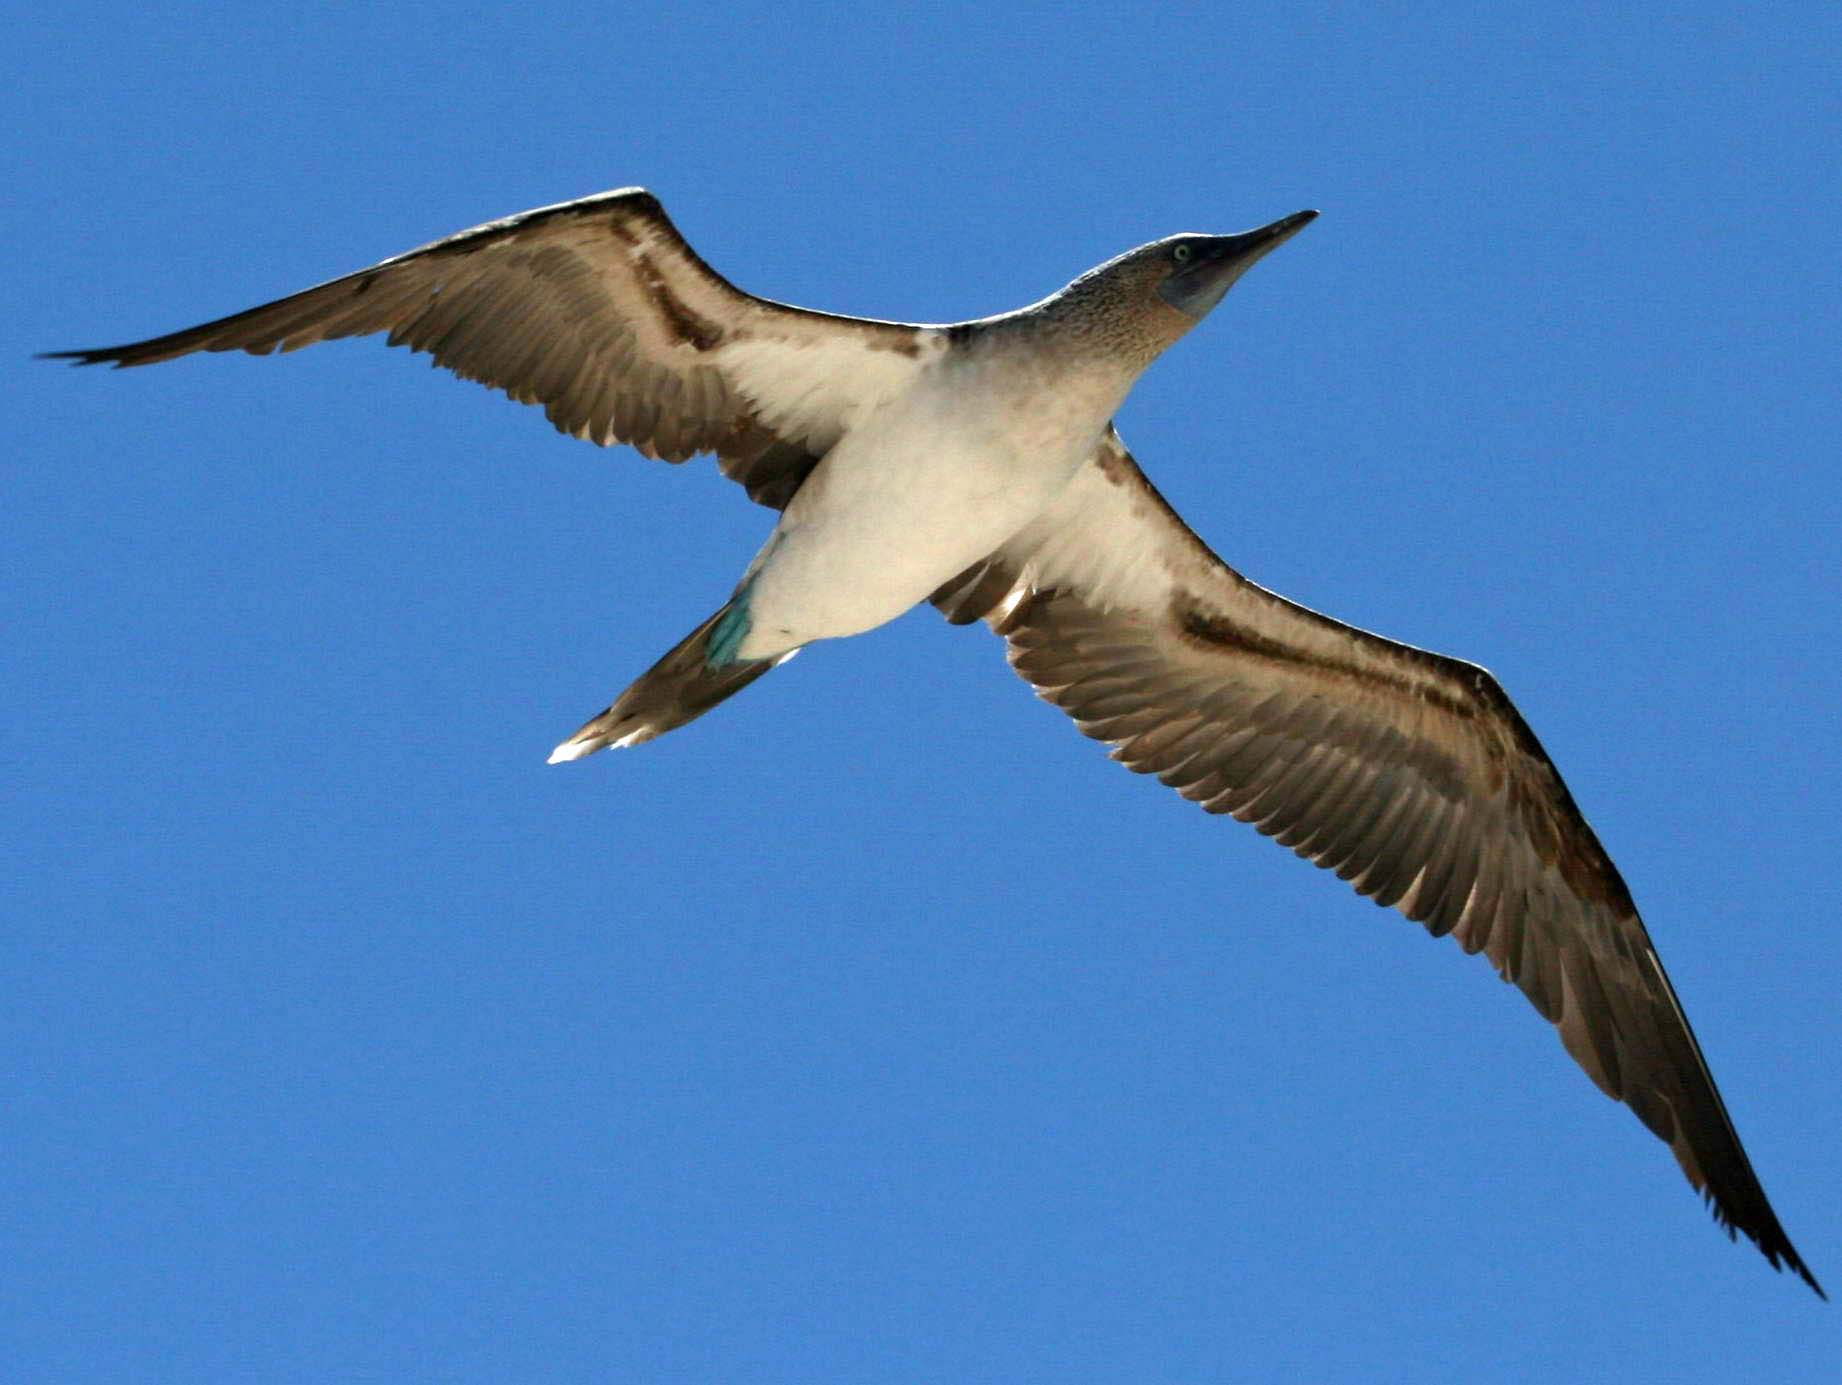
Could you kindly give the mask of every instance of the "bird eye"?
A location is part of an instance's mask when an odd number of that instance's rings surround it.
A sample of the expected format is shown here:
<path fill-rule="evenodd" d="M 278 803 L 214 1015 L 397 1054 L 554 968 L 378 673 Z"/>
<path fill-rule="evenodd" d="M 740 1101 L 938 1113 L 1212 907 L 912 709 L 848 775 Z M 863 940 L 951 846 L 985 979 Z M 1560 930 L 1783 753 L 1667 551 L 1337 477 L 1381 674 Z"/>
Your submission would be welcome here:
<path fill-rule="evenodd" d="M 1187 244 L 1179 243 L 1171 252 L 1173 260 L 1179 264 L 1188 262 L 1192 254 L 1191 247 Z"/>

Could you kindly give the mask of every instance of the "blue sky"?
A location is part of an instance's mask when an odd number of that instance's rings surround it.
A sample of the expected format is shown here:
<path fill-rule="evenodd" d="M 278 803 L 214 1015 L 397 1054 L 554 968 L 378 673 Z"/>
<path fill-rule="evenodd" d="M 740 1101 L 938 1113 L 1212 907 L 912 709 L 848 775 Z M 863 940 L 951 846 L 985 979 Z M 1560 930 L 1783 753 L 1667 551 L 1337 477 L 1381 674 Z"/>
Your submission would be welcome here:
<path fill-rule="evenodd" d="M 856 641 L 814 649 L 694 726 L 644 749 L 551 769 L 545 754 L 719 602 L 771 523 L 705 462 L 674 468 L 559 438 L 537 414 L 370 342 L 109 374 L 28 361 L 30 351 L 127 341 L 251 305 L 494 216 L 631 182 L 653 187 L 706 259 L 750 290 L 839 312 L 946 321 L 1029 302 L 1126 246 L 1179 230 L 1239 230 L 1307 205 L 1324 211 L 1146 377 L 1118 420 L 1143 465 L 1196 528 L 1250 577 L 1350 621 L 1491 666 L 1521 705 L 1633 887 L 1784 1224 L 1818 1275 L 1842 1287 L 1838 855 L 1842 662 L 1837 655 L 1842 18 L 1833 7 L 1234 6 L 1231 13 L 968 6 L 237 9 L 72 4 L 12 20 L 5 117 L 5 467 L 0 838 L 6 1355 L 10 1379 L 1241 1380 L 1834 1378 L 1836 1311 L 1716 1232 L 1663 1149 L 1574 1069 L 1545 1025 L 1487 969 L 1258 838 L 1120 770 L 1005 669 L 997 640 L 920 611 Z"/>

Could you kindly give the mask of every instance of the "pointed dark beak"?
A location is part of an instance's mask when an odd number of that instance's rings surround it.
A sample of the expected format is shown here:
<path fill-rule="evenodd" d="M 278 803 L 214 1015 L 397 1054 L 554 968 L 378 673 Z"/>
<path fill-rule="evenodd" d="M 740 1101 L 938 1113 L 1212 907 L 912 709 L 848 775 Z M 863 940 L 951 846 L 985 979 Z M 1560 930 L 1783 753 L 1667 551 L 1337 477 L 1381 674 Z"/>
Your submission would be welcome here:
<path fill-rule="evenodd" d="M 1315 209 L 1299 211 L 1253 231 L 1219 238 L 1220 255 L 1223 260 L 1235 264 L 1242 272 L 1300 231 L 1320 214 Z"/>
<path fill-rule="evenodd" d="M 1247 270 L 1317 217 L 1317 210 L 1301 210 L 1260 228 L 1239 234 L 1211 238 L 1201 242 L 1190 264 L 1170 276 L 1159 290 L 1167 302 L 1198 319 L 1206 315 Z"/>

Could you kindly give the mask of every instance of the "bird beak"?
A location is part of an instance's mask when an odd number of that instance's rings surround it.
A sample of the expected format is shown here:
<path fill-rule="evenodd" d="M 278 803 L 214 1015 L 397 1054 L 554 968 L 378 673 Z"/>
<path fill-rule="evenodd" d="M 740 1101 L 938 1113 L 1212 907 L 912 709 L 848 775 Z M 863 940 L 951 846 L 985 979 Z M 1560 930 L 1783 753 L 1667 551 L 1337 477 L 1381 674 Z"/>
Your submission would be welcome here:
<path fill-rule="evenodd" d="M 1316 210 L 1302 210 L 1256 230 L 1194 242 L 1197 249 L 1190 262 L 1167 278 L 1158 290 L 1165 301 L 1199 321 L 1212 309 L 1247 270 L 1317 217 Z"/>

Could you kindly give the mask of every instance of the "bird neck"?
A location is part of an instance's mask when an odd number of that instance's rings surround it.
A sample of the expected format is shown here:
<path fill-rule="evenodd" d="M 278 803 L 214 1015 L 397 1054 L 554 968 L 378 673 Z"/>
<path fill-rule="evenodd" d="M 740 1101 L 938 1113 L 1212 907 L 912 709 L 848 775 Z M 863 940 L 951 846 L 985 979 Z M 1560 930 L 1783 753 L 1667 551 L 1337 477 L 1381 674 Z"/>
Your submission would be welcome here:
<path fill-rule="evenodd" d="M 1041 331 L 1067 343 L 1071 355 L 1091 359 L 1127 374 L 1132 381 L 1194 325 L 1194 320 L 1157 297 L 1137 291 L 1135 286 L 1103 272 L 1083 276 L 1038 306 Z"/>

